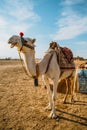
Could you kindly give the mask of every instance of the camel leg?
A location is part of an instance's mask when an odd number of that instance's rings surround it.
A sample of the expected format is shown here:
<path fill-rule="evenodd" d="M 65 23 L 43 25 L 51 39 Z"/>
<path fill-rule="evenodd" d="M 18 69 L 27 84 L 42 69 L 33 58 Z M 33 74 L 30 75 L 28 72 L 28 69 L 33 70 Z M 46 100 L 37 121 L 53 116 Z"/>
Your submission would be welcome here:
<path fill-rule="evenodd" d="M 71 100 L 73 103 L 76 99 L 77 100 L 75 89 L 76 89 L 77 77 L 77 70 L 76 72 L 73 83 L 72 90 L 72 95 Z"/>
<path fill-rule="evenodd" d="M 71 93 L 70 98 L 70 102 L 73 102 L 73 96 L 74 92 L 73 94 L 74 89 L 73 91 L 74 82 L 74 78 L 71 78 L 70 80 L 71 86 L 70 87 Z"/>
<path fill-rule="evenodd" d="M 46 75 L 44 75 L 43 78 L 45 84 L 47 88 L 47 91 L 49 103 L 47 107 L 46 108 L 46 109 L 51 110 L 52 108 L 52 97 L 51 99 L 52 95 L 52 90 L 51 92 L 49 81 Z"/>
<path fill-rule="evenodd" d="M 64 80 L 66 81 L 66 93 L 64 98 L 63 103 L 66 103 L 67 95 L 68 97 L 68 90 L 69 90 L 68 86 L 69 88 L 68 79 Z"/>
<path fill-rule="evenodd" d="M 53 118 L 57 118 L 56 114 L 55 105 L 56 98 L 57 92 L 58 80 L 59 79 L 55 79 L 53 83 L 53 87 L 52 100 L 52 110 L 49 116 L 49 117 Z"/>

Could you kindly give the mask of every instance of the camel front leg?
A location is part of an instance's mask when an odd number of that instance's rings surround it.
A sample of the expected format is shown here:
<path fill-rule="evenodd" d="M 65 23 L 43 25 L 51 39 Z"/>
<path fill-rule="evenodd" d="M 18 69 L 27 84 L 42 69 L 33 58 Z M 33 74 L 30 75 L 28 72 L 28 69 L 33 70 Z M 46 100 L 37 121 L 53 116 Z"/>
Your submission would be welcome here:
<path fill-rule="evenodd" d="M 47 88 L 47 91 L 49 103 L 47 107 L 46 106 L 46 110 L 51 110 L 52 108 L 52 97 L 51 99 L 52 95 L 52 90 L 51 92 L 49 81 L 46 75 L 43 75 L 42 79 L 43 77 L 43 81 Z"/>
<path fill-rule="evenodd" d="M 52 99 L 52 110 L 49 116 L 51 118 L 57 118 L 56 113 L 55 105 L 57 92 L 58 80 L 59 79 L 55 80 L 54 80 L 53 84 L 53 88 Z"/>

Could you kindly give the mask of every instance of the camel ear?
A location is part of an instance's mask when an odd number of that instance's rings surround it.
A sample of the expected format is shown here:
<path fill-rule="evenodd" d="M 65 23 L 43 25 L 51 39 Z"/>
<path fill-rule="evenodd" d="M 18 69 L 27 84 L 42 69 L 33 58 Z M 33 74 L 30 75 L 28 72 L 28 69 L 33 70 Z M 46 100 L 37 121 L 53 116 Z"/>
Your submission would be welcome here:
<path fill-rule="evenodd" d="M 37 39 L 32 39 L 32 42 L 33 44 L 36 40 Z"/>

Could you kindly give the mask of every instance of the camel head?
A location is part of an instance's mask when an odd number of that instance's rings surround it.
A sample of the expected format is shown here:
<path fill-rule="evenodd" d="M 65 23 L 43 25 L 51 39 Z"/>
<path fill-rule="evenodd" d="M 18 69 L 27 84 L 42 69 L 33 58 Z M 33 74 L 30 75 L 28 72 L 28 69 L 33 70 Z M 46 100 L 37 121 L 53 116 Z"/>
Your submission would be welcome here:
<path fill-rule="evenodd" d="M 16 47 L 18 48 L 18 50 L 26 52 L 27 51 L 30 49 L 34 50 L 35 45 L 34 44 L 34 43 L 36 39 L 26 38 L 22 37 L 24 36 L 19 36 L 13 35 L 13 36 L 9 38 L 8 43 L 8 45 L 9 43 L 11 48 Z"/>

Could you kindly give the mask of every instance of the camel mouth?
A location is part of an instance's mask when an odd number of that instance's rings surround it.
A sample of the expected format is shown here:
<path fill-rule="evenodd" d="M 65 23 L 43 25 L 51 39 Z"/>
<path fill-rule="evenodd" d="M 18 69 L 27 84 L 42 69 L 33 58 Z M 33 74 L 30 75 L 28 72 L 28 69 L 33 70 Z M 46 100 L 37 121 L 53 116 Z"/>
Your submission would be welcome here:
<path fill-rule="evenodd" d="M 13 48 L 15 45 L 14 44 L 10 44 L 10 48 Z"/>

